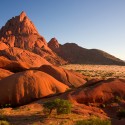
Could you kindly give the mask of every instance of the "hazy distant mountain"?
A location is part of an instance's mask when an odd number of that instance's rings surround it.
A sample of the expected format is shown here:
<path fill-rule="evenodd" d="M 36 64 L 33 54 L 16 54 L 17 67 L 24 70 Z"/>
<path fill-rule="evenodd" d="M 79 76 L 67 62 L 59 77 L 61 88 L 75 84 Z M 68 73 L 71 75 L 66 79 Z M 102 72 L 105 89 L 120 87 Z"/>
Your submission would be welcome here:
<path fill-rule="evenodd" d="M 9 20 L 0 30 L 0 48 L 1 50 L 5 49 L 9 47 L 17 47 L 23 49 L 28 50 L 37 54 L 38 54 L 50 62 L 54 64 L 65 64 L 65 61 L 59 57 L 54 53 L 53 52 L 48 46 L 46 41 L 43 36 L 40 35 L 34 25 L 27 16 L 25 12 L 23 12 L 18 16 L 16 16 Z"/>
<path fill-rule="evenodd" d="M 53 38 L 49 41 L 48 45 L 54 52 L 70 63 L 79 64 L 93 64 L 110 65 L 125 65 L 125 62 L 105 52 L 101 50 L 95 49 L 89 49 L 83 48 L 74 43 L 67 43 L 63 45 L 59 44 L 59 42 L 55 39 L 57 38 Z"/>

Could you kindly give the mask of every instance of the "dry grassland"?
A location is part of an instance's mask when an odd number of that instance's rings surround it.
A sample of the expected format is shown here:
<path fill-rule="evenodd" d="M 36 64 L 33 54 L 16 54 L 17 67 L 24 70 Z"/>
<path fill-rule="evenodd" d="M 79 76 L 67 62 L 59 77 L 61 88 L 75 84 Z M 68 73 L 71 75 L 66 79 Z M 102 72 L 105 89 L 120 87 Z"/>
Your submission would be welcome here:
<path fill-rule="evenodd" d="M 110 78 L 118 78 L 125 79 L 125 66 L 109 65 L 86 65 L 74 64 L 70 64 L 68 65 L 60 66 L 62 67 L 69 70 L 74 70 L 78 72 L 79 72 L 85 76 L 89 77 L 90 79 L 97 78 L 105 79 Z"/>

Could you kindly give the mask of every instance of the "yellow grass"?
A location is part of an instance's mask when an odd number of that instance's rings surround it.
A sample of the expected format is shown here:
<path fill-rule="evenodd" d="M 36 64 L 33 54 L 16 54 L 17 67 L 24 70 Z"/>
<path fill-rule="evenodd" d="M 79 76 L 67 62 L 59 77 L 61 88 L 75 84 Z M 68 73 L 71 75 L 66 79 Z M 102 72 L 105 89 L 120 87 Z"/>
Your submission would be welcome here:
<path fill-rule="evenodd" d="M 109 65 L 86 65 L 82 64 L 84 65 L 76 64 L 71 64 L 67 65 L 60 66 L 62 67 L 69 70 L 74 70 L 81 73 L 86 76 L 90 78 L 90 79 L 95 78 L 101 78 L 105 79 L 110 78 L 120 78 L 125 79 L 125 66 Z"/>

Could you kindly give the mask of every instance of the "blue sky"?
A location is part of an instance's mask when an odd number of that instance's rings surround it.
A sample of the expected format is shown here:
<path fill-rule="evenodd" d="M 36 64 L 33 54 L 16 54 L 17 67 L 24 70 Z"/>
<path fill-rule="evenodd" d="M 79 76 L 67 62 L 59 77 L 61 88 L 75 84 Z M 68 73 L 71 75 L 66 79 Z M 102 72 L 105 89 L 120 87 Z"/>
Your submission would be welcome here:
<path fill-rule="evenodd" d="M 20 15 L 21 11 L 25 11 L 37 28 L 40 34 L 45 37 L 45 38 L 48 42 L 52 37 L 56 37 L 58 41 L 62 44 L 66 43 L 67 42 L 72 42 L 76 43 L 81 46 L 88 49 L 95 48 L 103 50 L 115 56 L 125 60 L 125 0 L 3 0 L 0 4 L 1 4 L 0 11 L 0 26 L 1 28 L 5 24 L 7 20 L 14 16 Z"/>

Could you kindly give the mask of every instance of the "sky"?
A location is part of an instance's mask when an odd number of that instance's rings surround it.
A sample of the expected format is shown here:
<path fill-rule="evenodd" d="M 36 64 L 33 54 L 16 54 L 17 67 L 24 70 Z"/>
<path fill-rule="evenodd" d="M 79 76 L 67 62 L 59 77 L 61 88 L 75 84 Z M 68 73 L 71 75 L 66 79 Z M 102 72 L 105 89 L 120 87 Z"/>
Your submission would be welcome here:
<path fill-rule="evenodd" d="M 84 48 L 93 49 L 93 48 L 100 49 L 109 53 L 121 59 L 125 60 L 125 0 L 1 0 L 0 3 L 1 7 L 0 8 L 0 29 L 7 21 L 7 20 L 13 17 L 18 15 L 23 11 L 25 11 L 27 15 L 32 21 L 35 25 L 41 35 L 44 36 L 47 41 L 47 42 L 52 38 L 54 37 L 62 44 L 69 42 L 71 43 L 75 43 Z"/>

